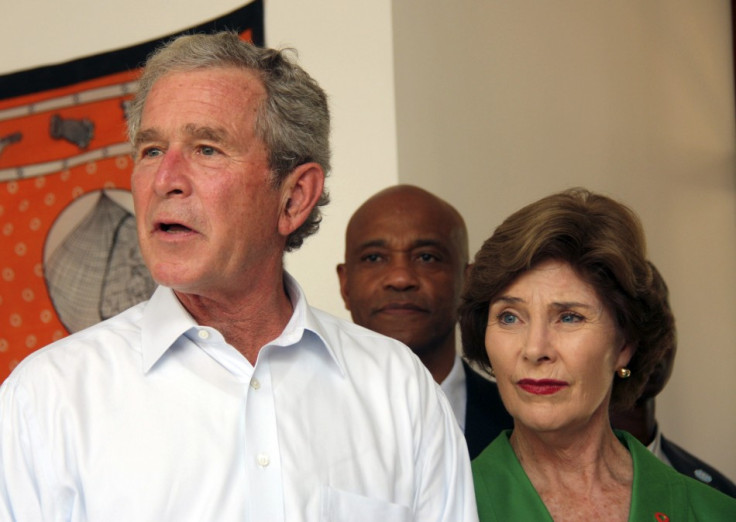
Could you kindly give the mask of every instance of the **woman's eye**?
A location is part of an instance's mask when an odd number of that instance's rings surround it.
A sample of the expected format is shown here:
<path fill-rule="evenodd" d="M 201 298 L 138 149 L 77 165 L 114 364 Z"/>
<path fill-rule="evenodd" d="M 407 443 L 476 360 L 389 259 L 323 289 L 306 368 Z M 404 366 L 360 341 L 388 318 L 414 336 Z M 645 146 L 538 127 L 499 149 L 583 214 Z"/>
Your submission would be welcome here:
<path fill-rule="evenodd" d="M 582 321 L 583 317 L 578 314 L 569 312 L 570 313 L 566 313 L 562 314 L 561 318 L 561 322 L 566 323 L 576 323 Z"/>
<path fill-rule="evenodd" d="M 517 322 L 517 317 L 513 314 L 509 312 L 503 312 L 498 315 L 498 321 L 502 324 L 513 324 Z"/>

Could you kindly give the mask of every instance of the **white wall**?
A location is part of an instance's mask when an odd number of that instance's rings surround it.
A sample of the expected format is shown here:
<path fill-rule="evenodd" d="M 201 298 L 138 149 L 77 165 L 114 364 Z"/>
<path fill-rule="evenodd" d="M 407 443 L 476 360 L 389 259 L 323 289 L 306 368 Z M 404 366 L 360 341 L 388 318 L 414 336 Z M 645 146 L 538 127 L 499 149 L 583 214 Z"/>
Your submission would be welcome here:
<path fill-rule="evenodd" d="M 346 2 L 338 0 L 311 0 L 307 2 L 274 1 L 266 4 L 266 37 L 268 45 L 278 47 L 293 46 L 299 50 L 301 63 L 320 83 L 330 97 L 333 120 L 332 142 L 334 155 L 333 172 L 327 182 L 333 201 L 324 209 L 324 219 L 318 234 L 308 239 L 302 249 L 286 256 L 286 267 L 305 287 L 310 303 L 346 318 L 350 317 L 341 300 L 335 266 L 344 258 L 344 232 L 350 215 L 369 195 L 386 186 L 398 183 L 390 0 L 366 2 Z"/>
<path fill-rule="evenodd" d="M 730 15 L 728 0 L 680 0 L 593 2 L 586 0 L 540 1 L 406 0 L 393 3 L 400 181 L 419 184 L 447 198 L 464 213 L 470 230 L 471 248 L 474 252 L 508 214 L 543 195 L 579 184 L 624 200 L 640 214 L 648 237 L 650 257 L 668 281 L 679 330 L 679 349 L 672 379 L 657 401 L 662 432 L 736 480 L 736 378 L 736 173 Z"/>
<path fill-rule="evenodd" d="M 333 268 L 342 258 L 344 227 L 351 212 L 370 194 L 399 180 L 423 185 L 453 202 L 466 216 L 474 250 L 503 218 L 524 203 L 571 185 L 582 184 L 625 200 L 641 214 L 650 242 L 650 254 L 670 284 L 680 332 L 680 346 L 674 376 L 658 403 L 664 432 L 736 480 L 736 408 L 732 405 L 736 390 L 736 241 L 735 159 L 728 0 L 622 0 L 618 2 L 506 0 L 413 0 L 361 2 L 268 0 L 266 4 L 266 40 L 272 46 L 290 45 L 299 49 L 302 63 L 329 92 L 333 111 L 334 172 L 329 182 L 333 197 L 321 231 L 286 263 L 304 286 L 312 303 L 345 317 Z M 1 73 L 67 60 L 143 41 L 214 18 L 244 4 L 246 0 L 58 0 L 23 0 L 0 16 Z"/>

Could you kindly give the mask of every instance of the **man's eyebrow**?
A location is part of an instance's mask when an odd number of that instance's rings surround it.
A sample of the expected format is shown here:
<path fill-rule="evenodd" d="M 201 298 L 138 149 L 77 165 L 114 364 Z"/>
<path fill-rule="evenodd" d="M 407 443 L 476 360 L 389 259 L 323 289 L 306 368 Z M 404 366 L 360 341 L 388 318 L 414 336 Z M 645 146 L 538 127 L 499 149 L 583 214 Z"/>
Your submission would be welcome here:
<path fill-rule="evenodd" d="M 184 133 L 191 138 L 202 139 L 219 143 L 227 142 L 229 139 L 229 134 L 224 128 L 218 127 L 200 126 L 193 124 L 187 124 L 184 128 Z M 136 135 L 134 139 L 134 146 L 138 147 L 141 143 L 160 141 L 163 139 L 161 133 L 155 128 L 140 130 Z"/>
<path fill-rule="evenodd" d="M 434 247 L 445 250 L 447 250 L 443 242 L 437 239 L 425 238 L 419 238 L 411 243 L 411 248 Z"/>
<path fill-rule="evenodd" d="M 199 126 L 194 124 L 187 124 L 184 128 L 185 133 L 192 138 L 198 138 L 220 143 L 225 142 L 229 140 L 229 134 L 224 128 L 220 127 Z"/>
<path fill-rule="evenodd" d="M 160 134 L 154 129 L 145 129 L 140 131 L 136 133 L 133 144 L 136 149 L 143 143 L 156 141 L 160 141 Z"/>
<path fill-rule="evenodd" d="M 387 246 L 387 242 L 383 239 L 372 239 L 361 243 L 357 245 L 357 250 L 363 250 L 369 248 L 382 248 Z"/>
<path fill-rule="evenodd" d="M 412 249 L 427 247 L 435 247 L 441 249 L 445 249 L 441 241 L 434 239 L 425 239 L 421 238 L 412 242 L 409 248 Z M 357 249 L 361 250 L 369 248 L 388 248 L 388 240 L 377 238 L 365 241 L 357 245 Z"/>

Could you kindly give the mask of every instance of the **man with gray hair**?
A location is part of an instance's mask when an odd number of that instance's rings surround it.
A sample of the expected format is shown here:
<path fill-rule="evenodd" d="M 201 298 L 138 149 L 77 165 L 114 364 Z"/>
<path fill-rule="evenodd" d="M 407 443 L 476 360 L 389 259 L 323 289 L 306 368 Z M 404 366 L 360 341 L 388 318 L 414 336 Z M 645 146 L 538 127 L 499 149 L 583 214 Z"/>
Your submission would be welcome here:
<path fill-rule="evenodd" d="M 419 361 L 401 344 L 310 307 L 296 281 L 284 271 L 282 256 L 319 228 L 320 207 L 328 202 L 323 183 L 329 168 L 329 117 L 326 96 L 317 83 L 282 51 L 253 47 L 229 33 L 184 36 L 159 49 L 147 62 L 128 120 L 134 151 L 132 186 L 141 252 L 158 288 L 149 301 L 46 347 L 23 360 L 0 388 L 0 520 L 210 521 L 393 520 L 477 521 L 467 451 L 449 405 Z"/>

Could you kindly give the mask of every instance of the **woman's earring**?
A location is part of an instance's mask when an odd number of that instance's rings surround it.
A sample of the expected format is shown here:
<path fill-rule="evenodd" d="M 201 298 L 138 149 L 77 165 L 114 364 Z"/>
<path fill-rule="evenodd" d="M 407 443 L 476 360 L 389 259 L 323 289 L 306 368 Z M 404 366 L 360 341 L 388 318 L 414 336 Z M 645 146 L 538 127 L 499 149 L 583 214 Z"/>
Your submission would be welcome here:
<path fill-rule="evenodd" d="M 631 375 L 631 370 L 625 367 L 620 367 L 616 372 L 619 377 L 623 379 L 629 378 Z"/>

